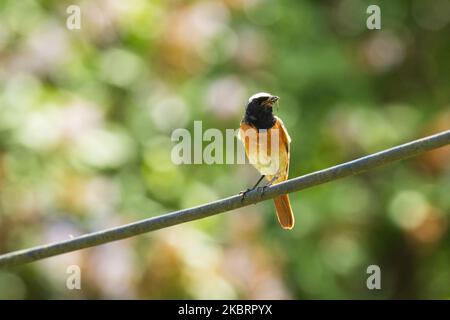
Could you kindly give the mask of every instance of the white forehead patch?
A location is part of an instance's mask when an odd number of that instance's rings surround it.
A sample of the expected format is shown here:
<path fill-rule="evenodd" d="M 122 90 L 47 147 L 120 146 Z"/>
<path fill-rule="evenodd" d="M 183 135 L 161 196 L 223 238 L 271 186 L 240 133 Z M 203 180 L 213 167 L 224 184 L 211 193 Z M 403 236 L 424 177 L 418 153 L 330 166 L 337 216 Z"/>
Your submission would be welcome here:
<path fill-rule="evenodd" d="M 254 99 L 256 99 L 262 97 L 269 97 L 273 96 L 269 93 L 263 92 L 259 92 L 253 95 L 249 98 L 249 102 L 250 102 Z"/>

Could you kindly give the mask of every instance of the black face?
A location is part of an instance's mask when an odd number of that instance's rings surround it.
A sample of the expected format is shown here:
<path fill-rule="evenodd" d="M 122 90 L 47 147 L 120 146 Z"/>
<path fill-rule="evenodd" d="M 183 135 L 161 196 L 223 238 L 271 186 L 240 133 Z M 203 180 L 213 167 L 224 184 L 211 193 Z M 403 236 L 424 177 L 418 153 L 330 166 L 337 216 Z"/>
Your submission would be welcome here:
<path fill-rule="evenodd" d="M 244 122 L 252 125 L 258 129 L 268 129 L 274 126 L 276 120 L 273 114 L 273 105 L 279 98 L 275 96 L 263 96 L 252 99 L 248 104 L 246 108 L 246 112 L 244 118 Z"/>

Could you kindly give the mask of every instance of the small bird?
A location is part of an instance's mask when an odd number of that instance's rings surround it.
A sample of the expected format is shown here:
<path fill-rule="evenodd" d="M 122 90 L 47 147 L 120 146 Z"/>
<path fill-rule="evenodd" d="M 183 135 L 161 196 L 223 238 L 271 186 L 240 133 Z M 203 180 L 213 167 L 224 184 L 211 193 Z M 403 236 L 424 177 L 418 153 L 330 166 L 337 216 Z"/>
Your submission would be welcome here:
<path fill-rule="evenodd" d="M 244 144 L 246 154 L 249 161 L 260 173 L 261 177 L 252 189 L 248 189 L 241 193 L 244 199 L 246 193 L 256 188 L 264 177 L 269 182 L 264 188 L 288 179 L 291 139 L 281 119 L 273 114 L 273 104 L 278 101 L 279 97 L 264 92 L 260 92 L 251 96 L 246 107 L 245 114 L 241 122 L 238 137 Z M 274 199 L 276 211 L 279 223 L 285 229 L 293 229 L 295 221 L 288 194 L 279 196 Z M 272 137 L 278 137 L 277 141 L 271 141 Z"/>

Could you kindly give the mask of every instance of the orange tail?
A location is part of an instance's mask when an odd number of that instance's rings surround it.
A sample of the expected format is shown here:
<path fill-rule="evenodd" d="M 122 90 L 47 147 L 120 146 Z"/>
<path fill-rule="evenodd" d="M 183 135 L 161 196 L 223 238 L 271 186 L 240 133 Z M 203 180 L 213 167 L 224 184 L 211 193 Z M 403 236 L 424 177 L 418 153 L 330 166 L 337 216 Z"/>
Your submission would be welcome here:
<path fill-rule="evenodd" d="M 278 220 L 283 229 L 292 229 L 294 226 L 295 221 L 294 216 L 289 199 L 288 195 L 281 195 L 281 196 L 274 198 L 274 199 Z"/>

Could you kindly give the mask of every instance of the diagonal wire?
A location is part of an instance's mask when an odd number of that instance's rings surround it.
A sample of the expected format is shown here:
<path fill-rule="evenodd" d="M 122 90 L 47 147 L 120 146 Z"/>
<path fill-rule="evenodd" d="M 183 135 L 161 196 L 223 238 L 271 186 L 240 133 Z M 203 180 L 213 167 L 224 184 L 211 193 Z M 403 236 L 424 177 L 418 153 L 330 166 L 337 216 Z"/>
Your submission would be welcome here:
<path fill-rule="evenodd" d="M 195 207 L 181 210 L 131 223 L 125 225 L 83 235 L 72 239 L 8 253 L 0 255 L 0 268 L 15 266 L 70 252 L 119 240 L 183 223 L 207 217 L 267 200 L 283 194 L 290 193 L 331 181 L 365 172 L 386 164 L 416 156 L 430 150 L 445 146 L 450 144 L 450 129 L 443 132 L 407 143 L 338 165 L 295 178 L 273 186 L 265 190 L 264 194 L 257 190 L 250 191 L 242 202 L 241 196 L 237 195 Z"/>

